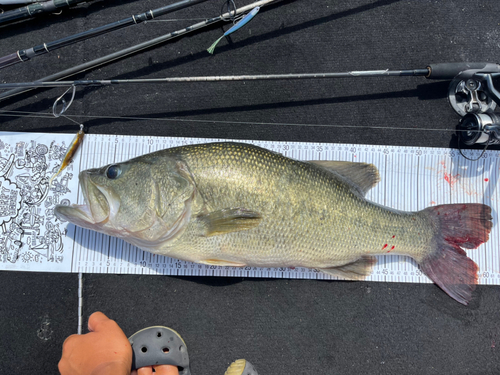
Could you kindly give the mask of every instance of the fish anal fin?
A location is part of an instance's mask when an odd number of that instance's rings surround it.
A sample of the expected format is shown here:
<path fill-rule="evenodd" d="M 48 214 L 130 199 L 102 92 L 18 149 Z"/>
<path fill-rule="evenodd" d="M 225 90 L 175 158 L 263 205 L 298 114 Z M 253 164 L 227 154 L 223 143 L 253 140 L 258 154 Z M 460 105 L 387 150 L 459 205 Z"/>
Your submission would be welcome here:
<path fill-rule="evenodd" d="M 246 266 L 246 264 L 244 263 L 234 262 L 226 260 L 218 259 L 206 259 L 196 262 L 199 263 L 209 265 L 222 266 L 241 267 Z"/>
<path fill-rule="evenodd" d="M 336 161 L 308 161 L 313 164 L 319 166 L 331 172 L 335 172 L 354 184 L 361 192 L 364 195 L 380 181 L 380 178 L 378 170 L 375 165 L 367 163 L 358 162 Z"/>
<path fill-rule="evenodd" d="M 334 276 L 351 280 L 362 280 L 371 274 L 372 269 L 378 260 L 374 257 L 370 256 L 364 256 L 355 261 L 341 266 L 329 268 L 324 268 L 318 269 L 323 272 Z"/>
<path fill-rule="evenodd" d="M 263 217 L 257 212 L 243 208 L 228 208 L 211 212 L 210 213 L 198 216 L 198 218 L 203 224 L 205 231 L 205 236 L 212 236 L 247 230 L 251 229 L 259 225 Z"/>

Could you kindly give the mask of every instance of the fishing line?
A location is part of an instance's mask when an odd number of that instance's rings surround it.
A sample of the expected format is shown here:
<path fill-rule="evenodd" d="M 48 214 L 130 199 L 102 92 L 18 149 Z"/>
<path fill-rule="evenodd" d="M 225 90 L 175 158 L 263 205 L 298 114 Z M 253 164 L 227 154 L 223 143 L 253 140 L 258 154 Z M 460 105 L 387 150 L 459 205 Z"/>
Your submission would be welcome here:
<path fill-rule="evenodd" d="M 75 34 L 53 41 L 41 44 L 28 49 L 19 50 L 6 56 L 0 57 L 0 69 L 22 62 L 27 61 L 37 56 L 43 55 L 60 48 L 79 42 L 114 31 L 139 24 L 146 21 L 151 20 L 157 17 L 204 2 L 209 0 L 182 0 L 175 3 L 159 8 L 142 13 L 134 15 L 124 19 L 79 33 Z M 56 2 L 67 1 L 69 0 L 53 0 Z"/>
<path fill-rule="evenodd" d="M 144 22 L 144 24 L 152 23 L 171 22 L 190 21 L 199 21 L 207 19 L 205 18 L 187 18 L 185 19 L 167 19 L 161 20 L 155 19 L 149 20 Z"/>
<path fill-rule="evenodd" d="M 232 21 L 234 24 L 236 17 L 237 14 L 236 9 L 237 9 L 234 0 L 228 0 L 222 5 L 221 9 L 220 16 L 223 21 Z M 227 16 L 224 15 L 227 14 Z M 225 6 L 225 11 L 224 9 Z"/>
<path fill-rule="evenodd" d="M 492 139 L 492 134 L 490 133 L 488 137 L 488 140 L 485 145 L 480 155 L 476 159 L 470 158 L 465 155 L 464 154 L 462 148 L 461 149 L 460 145 L 462 142 L 461 138 L 462 132 L 467 132 L 467 130 L 459 130 L 458 132 L 457 130 L 458 142 L 458 149 L 461 155 L 466 159 L 470 161 L 477 161 L 482 158 L 486 151 L 488 147 L 488 146 L 493 143 L 490 143 Z"/>
<path fill-rule="evenodd" d="M 256 126 L 278 126 L 301 127 L 317 127 L 340 128 L 349 128 L 361 130 L 364 129 L 381 130 L 424 131 L 451 133 L 457 132 L 458 136 L 458 149 L 460 154 L 466 159 L 472 161 L 477 161 L 482 158 L 490 144 L 489 139 L 478 158 L 473 159 L 465 155 L 460 145 L 461 133 L 466 132 L 469 137 L 472 130 L 458 129 L 413 128 L 395 127 L 361 126 L 349 125 L 319 124 L 293 123 L 280 123 L 258 122 L 231 121 L 217 120 L 182 119 L 176 118 L 165 118 L 122 116 L 104 116 L 82 115 L 61 115 L 66 119 L 80 126 L 80 131 L 83 131 L 83 124 L 70 117 L 78 118 L 93 119 L 126 120 L 152 121 L 163 122 L 173 122 L 218 124 Z M 12 111 L 0 110 L 0 117 L 10 117 L 14 116 L 32 118 L 45 118 L 56 119 L 51 113 L 41 114 L 36 112 L 20 111 Z M 8 114 L 9 111 L 14 114 Z"/>
<path fill-rule="evenodd" d="M 456 76 L 456 72 L 473 64 L 467 63 L 446 63 L 442 64 L 432 64 L 422 69 L 414 69 L 392 70 L 388 69 L 380 70 L 316 73 L 280 74 L 246 75 L 212 76 L 180 77 L 153 78 L 143 79 L 117 79 L 95 80 L 57 81 L 52 81 L 45 79 L 32 82 L 0 83 L 0 89 L 13 88 L 13 90 L 0 94 L 0 98 L 8 97 L 9 93 L 28 88 L 59 87 L 69 87 L 73 89 L 71 101 L 67 104 L 63 96 L 69 91 L 69 89 L 56 100 L 53 106 L 53 113 L 56 118 L 68 109 L 72 103 L 75 96 L 76 86 L 95 87 L 122 84 L 140 84 L 186 82 L 223 82 L 246 81 L 324 79 L 355 78 L 404 76 L 423 76 L 429 79 L 445 79 Z M 212 54 L 218 42 L 225 36 L 245 25 L 259 12 L 260 6 L 257 6 L 239 22 L 213 43 L 207 51 Z M 499 64 L 473 63 L 477 67 L 500 70 Z M 457 112 L 465 109 L 469 104 L 460 103 L 456 100 L 454 108 Z M 491 99 L 488 108 L 492 108 L 491 103 L 496 104 Z M 57 111 L 58 104 L 62 104 L 61 110 Z M 453 93 L 454 97 L 458 94 Z"/>
<path fill-rule="evenodd" d="M 366 126 L 346 125 L 324 124 L 290 123 L 253 122 L 247 121 L 212 120 L 191 119 L 169 118 L 146 117 L 132 116 L 120 116 L 98 115 L 64 115 L 64 117 L 71 118 L 97 119 L 132 120 L 167 122 L 182 122 L 205 123 L 227 124 L 242 125 L 277 126 L 311 127 L 353 128 L 357 129 L 396 130 L 411 130 L 422 131 L 445 132 L 456 132 L 456 129 L 415 128 L 399 127 Z M 0 110 L 0 116 L 7 117 L 12 117 L 16 116 L 21 117 L 46 118 L 54 119 L 53 115 L 49 113 L 42 114 L 35 112 Z M 465 132 L 467 130 L 460 130 Z"/>
<path fill-rule="evenodd" d="M 47 118 L 54 119 L 53 114 L 46 113 L 42 113 L 28 112 L 28 114 L 23 114 L 22 115 L 23 111 L 0 111 L 0 116 L 7 117 L 19 117 L 40 118 Z M 6 112 L 15 112 L 11 114 L 2 114 Z"/>
<path fill-rule="evenodd" d="M 66 115 L 62 115 L 62 117 L 76 124 L 76 125 L 80 125 L 78 126 L 83 127 L 83 124 L 82 124 L 71 118 Z"/>
<path fill-rule="evenodd" d="M 448 98 L 452 107 L 462 118 L 458 128 L 452 131 L 461 134 L 460 141 L 469 146 L 478 143 L 486 143 L 484 151 L 492 144 L 500 144 L 500 116 L 493 113 L 496 105 L 500 103 L 500 93 L 494 86 L 493 79 L 500 76 L 500 65 L 488 63 L 442 63 L 440 64 L 430 64 L 425 68 L 421 69 L 352 71 L 344 72 L 316 73 L 223 76 L 177 77 L 145 79 L 118 79 L 96 80 L 60 81 L 43 81 L 0 84 L 0 88 L 7 88 L 16 87 L 16 90 L 34 87 L 69 87 L 73 89 L 73 98 L 76 86 L 105 86 L 117 84 L 141 84 L 183 82 L 215 82 L 305 79 L 345 78 L 389 77 L 400 76 L 423 76 L 428 79 L 452 79 L 448 89 Z M 338 125 L 323 124 L 260 123 L 211 120 L 205 120 L 167 119 L 172 121 L 181 121 L 207 123 L 222 123 L 248 125 L 338 127 Z M 52 114 L 56 117 L 64 112 L 72 102 L 66 103 L 63 98 L 69 89 L 55 101 Z M 383 127 L 365 126 L 364 129 L 421 130 L 444 131 L 448 132 L 451 130 L 437 129 Z M 101 116 L 101 118 L 116 118 L 127 119 L 127 117 Z M 63 106 L 60 112 L 56 110 L 59 100 Z M 360 128 L 357 126 L 343 125 L 344 128 Z M 217 40 L 208 51 L 212 53 Z M 258 12 L 258 6 L 251 11 Z M 134 119 L 143 120 L 148 119 L 135 117 Z M 149 119 L 158 121 L 166 119 Z M 245 16 L 251 18 L 250 13 Z"/>
<path fill-rule="evenodd" d="M 218 16 L 203 21 L 187 27 L 183 29 L 168 33 L 164 35 L 136 45 L 93 60 L 36 80 L 38 82 L 51 81 L 63 79 L 68 77 L 120 59 L 171 40 L 216 23 L 222 21 L 222 17 Z M 260 0 L 237 9 L 238 14 L 246 12 L 258 6 L 261 7 L 279 1 L 277 0 Z M 8 98 L 32 90 L 28 88 L 17 88 L 0 93 L 0 99 Z"/>

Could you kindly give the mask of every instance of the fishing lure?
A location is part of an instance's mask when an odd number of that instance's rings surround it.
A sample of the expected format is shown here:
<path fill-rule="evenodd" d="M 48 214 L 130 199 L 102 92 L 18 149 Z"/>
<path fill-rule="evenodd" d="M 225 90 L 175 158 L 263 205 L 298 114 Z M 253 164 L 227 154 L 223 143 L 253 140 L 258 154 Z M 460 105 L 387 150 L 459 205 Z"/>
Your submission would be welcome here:
<path fill-rule="evenodd" d="M 80 129 L 68 148 L 68 149 L 59 169 L 51 178 L 49 181 L 49 187 L 51 186 L 52 182 L 69 164 L 78 150 L 82 143 L 85 134 L 83 130 L 83 124 L 81 124 Z"/>
<path fill-rule="evenodd" d="M 261 7 L 257 6 L 251 12 L 244 16 L 241 20 L 228 30 L 218 39 L 206 50 L 211 54 L 215 53 L 214 52 L 214 49 L 221 39 L 229 35 L 238 30 L 245 25 L 252 19 L 253 19 L 258 12 L 259 12 L 260 8 Z"/>

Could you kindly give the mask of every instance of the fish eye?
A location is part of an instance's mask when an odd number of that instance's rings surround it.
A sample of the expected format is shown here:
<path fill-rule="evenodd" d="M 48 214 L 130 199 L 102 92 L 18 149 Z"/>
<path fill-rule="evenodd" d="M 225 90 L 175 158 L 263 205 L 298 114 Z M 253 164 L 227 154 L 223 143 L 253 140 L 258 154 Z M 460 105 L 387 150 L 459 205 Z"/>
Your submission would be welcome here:
<path fill-rule="evenodd" d="M 106 170 L 106 174 L 107 178 L 112 179 L 116 179 L 121 173 L 121 168 L 117 165 L 110 165 Z"/>

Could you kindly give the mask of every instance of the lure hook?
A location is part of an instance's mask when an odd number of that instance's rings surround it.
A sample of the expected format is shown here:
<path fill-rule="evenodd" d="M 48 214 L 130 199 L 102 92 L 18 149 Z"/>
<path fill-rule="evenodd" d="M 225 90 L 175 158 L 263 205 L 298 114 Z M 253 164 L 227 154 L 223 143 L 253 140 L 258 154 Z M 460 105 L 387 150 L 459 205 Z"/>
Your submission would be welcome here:
<path fill-rule="evenodd" d="M 61 116 L 70 107 L 73 102 L 75 95 L 76 91 L 76 87 L 75 85 L 71 85 L 63 94 L 56 99 L 53 105 L 53 114 L 56 118 Z M 69 103 L 67 103 L 64 97 L 72 88 L 72 94 Z M 61 102 L 62 106 L 61 111 L 57 111 L 57 107 Z"/>
<path fill-rule="evenodd" d="M 76 153 L 79 149 L 83 141 L 85 135 L 84 128 L 83 124 L 80 124 L 80 129 L 68 147 L 64 158 L 59 168 L 55 174 L 51 177 L 48 184 L 50 188 L 54 179 L 67 167 L 74 157 Z"/>

